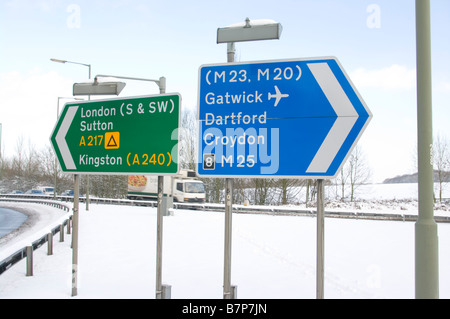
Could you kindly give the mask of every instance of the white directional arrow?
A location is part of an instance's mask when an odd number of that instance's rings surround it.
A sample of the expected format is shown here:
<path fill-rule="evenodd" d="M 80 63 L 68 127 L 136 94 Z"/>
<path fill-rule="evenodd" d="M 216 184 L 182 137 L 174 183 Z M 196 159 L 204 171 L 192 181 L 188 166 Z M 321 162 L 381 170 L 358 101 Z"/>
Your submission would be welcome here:
<path fill-rule="evenodd" d="M 327 63 L 309 63 L 308 66 L 312 73 L 337 115 L 337 118 L 310 164 L 306 172 L 311 173 L 325 173 L 328 169 L 357 120 L 358 120 L 358 114 Z"/>
<path fill-rule="evenodd" d="M 67 169 L 77 169 L 71 155 L 68 145 L 65 138 L 75 115 L 78 109 L 78 106 L 72 106 L 68 108 L 68 109 L 61 125 L 57 134 L 55 138 L 56 142 L 61 153 L 62 158 Z"/>

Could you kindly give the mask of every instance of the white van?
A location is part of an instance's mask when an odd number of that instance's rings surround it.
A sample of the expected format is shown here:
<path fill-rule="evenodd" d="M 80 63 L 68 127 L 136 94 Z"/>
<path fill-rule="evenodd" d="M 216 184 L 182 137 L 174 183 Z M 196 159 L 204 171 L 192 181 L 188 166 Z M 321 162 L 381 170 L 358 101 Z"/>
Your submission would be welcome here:
<path fill-rule="evenodd" d="M 42 191 L 45 195 L 54 196 L 54 187 L 50 186 L 41 186 L 37 187 L 37 189 Z"/>
<path fill-rule="evenodd" d="M 203 182 L 195 178 L 195 172 L 190 170 L 182 170 L 175 176 L 164 176 L 164 196 L 173 197 L 173 200 L 177 202 L 192 202 L 205 203 L 205 190 Z M 157 176 L 133 175 L 128 176 L 128 199 L 136 200 L 134 199 L 144 200 L 157 199 L 158 191 Z"/>

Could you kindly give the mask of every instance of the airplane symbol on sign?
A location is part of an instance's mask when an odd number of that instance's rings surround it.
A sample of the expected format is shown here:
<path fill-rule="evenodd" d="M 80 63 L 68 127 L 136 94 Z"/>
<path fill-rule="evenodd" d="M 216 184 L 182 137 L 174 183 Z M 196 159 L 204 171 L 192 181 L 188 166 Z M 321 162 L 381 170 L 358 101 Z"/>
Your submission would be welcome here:
<path fill-rule="evenodd" d="M 288 94 L 282 94 L 276 85 L 274 87 L 276 91 L 276 94 L 274 94 L 268 93 L 268 100 L 271 100 L 272 98 L 276 98 L 274 106 L 276 107 L 281 99 L 282 98 L 287 97 L 290 95 Z"/>

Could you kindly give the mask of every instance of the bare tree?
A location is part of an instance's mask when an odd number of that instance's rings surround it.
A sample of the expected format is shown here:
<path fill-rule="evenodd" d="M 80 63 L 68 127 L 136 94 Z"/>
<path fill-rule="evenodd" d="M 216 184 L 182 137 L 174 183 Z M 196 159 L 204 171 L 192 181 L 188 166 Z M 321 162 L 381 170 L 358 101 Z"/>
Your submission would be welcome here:
<path fill-rule="evenodd" d="M 23 175 L 24 165 L 24 160 L 25 154 L 23 142 L 23 136 L 21 136 L 16 140 L 15 154 L 12 159 L 12 170 L 14 170 L 18 176 L 22 176 Z"/>
<path fill-rule="evenodd" d="M 50 176 L 55 176 L 55 174 L 58 175 L 58 165 L 55 165 L 56 156 L 51 146 L 47 145 L 44 149 L 40 151 L 39 155 L 39 160 L 42 172 L 42 174 Z"/>
<path fill-rule="evenodd" d="M 361 147 L 357 145 L 349 156 L 340 173 L 335 181 L 336 186 L 340 185 L 340 196 L 341 200 L 344 200 L 346 196 L 345 194 L 348 187 L 350 190 L 350 201 L 354 201 L 355 197 L 355 193 L 358 187 L 363 184 L 368 182 L 371 177 L 371 172 Z"/>
<path fill-rule="evenodd" d="M 437 177 L 439 186 L 439 198 L 442 202 L 442 196 L 445 184 L 448 180 L 450 176 L 450 154 L 449 145 L 447 139 L 439 135 L 435 139 L 433 145 L 433 159 L 435 171 L 437 173 Z"/>
<path fill-rule="evenodd" d="M 3 156 L 4 152 L 4 150 L 0 149 L 0 179 L 2 178 L 4 169 L 6 168 L 7 164 L 6 160 L 5 162 L 5 157 Z M 0 141 L 0 148 L 1 146 L 1 139 Z M 1 137 L 1 132 L 0 133 L 0 139 Z M 1 131 L 1 126 L 0 125 L 0 129 Z"/>
<path fill-rule="evenodd" d="M 307 208 L 310 204 L 311 205 L 309 202 L 314 200 L 317 193 L 317 189 L 316 187 L 317 181 L 313 179 L 310 179 L 306 180 L 306 185 L 305 204 Z"/>
<path fill-rule="evenodd" d="M 28 148 L 25 153 L 25 175 L 28 176 L 33 176 L 38 177 L 42 175 L 42 172 L 40 166 L 40 162 L 39 155 L 34 145 L 29 141 L 28 144 Z"/>
<path fill-rule="evenodd" d="M 219 203 L 223 201 L 224 192 L 225 186 L 225 179 L 221 178 L 203 178 L 200 180 L 202 180 L 205 186 L 206 196 L 206 200 L 209 202 L 215 203 Z"/>
<path fill-rule="evenodd" d="M 361 147 L 357 145 L 351 154 L 348 160 L 348 164 L 350 173 L 350 178 L 351 192 L 350 199 L 353 203 L 354 199 L 354 195 L 357 188 L 361 185 L 366 183 L 370 180 L 371 176 L 371 172 L 369 166 L 368 168 L 367 162 Z"/>
<path fill-rule="evenodd" d="M 113 198 L 126 198 L 127 194 L 128 184 L 128 176 L 124 175 L 90 175 L 89 186 L 89 190 L 92 195 L 100 197 Z M 82 176 L 80 191 L 83 193 L 86 192 L 86 179 Z"/>
<path fill-rule="evenodd" d="M 180 138 L 178 142 L 179 153 L 179 157 L 178 162 L 181 168 L 190 169 L 195 169 L 196 147 L 196 132 L 197 126 L 196 115 L 194 111 L 187 109 L 182 112 L 181 119 L 181 126 L 179 134 Z"/>
<path fill-rule="evenodd" d="M 252 178 L 250 181 L 253 186 L 254 194 L 254 203 L 257 205 L 267 205 L 271 203 L 273 199 L 274 195 L 274 181 L 276 180 L 269 178 Z"/>
<path fill-rule="evenodd" d="M 349 176 L 349 170 L 345 167 L 343 168 L 342 168 L 339 174 L 339 176 L 336 180 L 336 195 L 340 191 L 340 197 L 341 201 L 344 201 L 345 197 L 345 188 L 347 184 Z M 341 189 L 339 191 L 338 189 L 338 185 L 340 188 Z"/>
<path fill-rule="evenodd" d="M 281 205 L 287 205 L 288 203 L 295 202 L 299 202 L 296 199 L 301 190 L 305 183 L 305 180 L 297 179 L 279 179 L 276 183 L 279 190 L 280 190 L 278 202 L 279 203 L 283 204 Z"/>

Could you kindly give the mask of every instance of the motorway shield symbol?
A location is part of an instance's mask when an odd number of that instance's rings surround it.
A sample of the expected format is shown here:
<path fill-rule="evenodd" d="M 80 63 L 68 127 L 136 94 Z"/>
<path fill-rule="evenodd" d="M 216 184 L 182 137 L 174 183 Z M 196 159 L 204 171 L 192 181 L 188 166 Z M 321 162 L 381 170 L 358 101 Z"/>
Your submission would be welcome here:
<path fill-rule="evenodd" d="M 336 175 L 372 117 L 372 115 L 337 59 L 332 57 L 320 58 L 204 65 L 199 70 L 198 118 L 199 122 L 197 171 L 200 176 L 260 177 L 264 176 L 318 178 L 331 178 Z"/>

